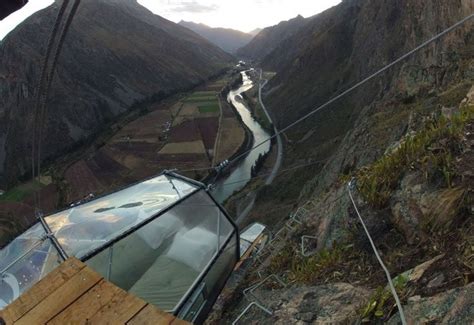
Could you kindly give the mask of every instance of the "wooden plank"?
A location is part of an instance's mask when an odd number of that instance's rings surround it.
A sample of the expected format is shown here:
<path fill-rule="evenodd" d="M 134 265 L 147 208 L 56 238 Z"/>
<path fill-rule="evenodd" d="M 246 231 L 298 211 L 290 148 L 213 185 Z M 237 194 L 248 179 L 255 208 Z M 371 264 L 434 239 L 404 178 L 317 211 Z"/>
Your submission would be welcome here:
<path fill-rule="evenodd" d="M 129 320 L 134 317 L 137 313 L 147 305 L 147 303 L 139 298 L 135 296 L 131 295 L 124 291 L 121 291 L 113 297 L 106 306 L 102 307 L 98 312 L 89 319 L 89 324 L 125 324 Z"/>
<path fill-rule="evenodd" d="M 83 268 L 80 272 L 75 275 L 69 280 L 34 307 L 34 308 L 18 320 L 17 324 L 23 324 L 27 325 L 34 324 L 44 324 L 55 316 L 100 281 L 103 278 L 97 273 L 88 268 Z"/>
<path fill-rule="evenodd" d="M 131 319 L 126 324 L 133 325 L 155 325 L 153 324 L 162 325 L 171 325 L 176 318 L 172 315 L 159 310 L 152 305 L 148 305 L 143 309 Z"/>
<path fill-rule="evenodd" d="M 53 318 L 48 324 L 56 324 L 60 325 L 65 324 L 82 324 L 88 320 L 111 301 L 113 297 L 123 291 L 123 290 L 110 283 L 103 279 L 91 289 L 85 293 L 65 309 Z"/>
<path fill-rule="evenodd" d="M 85 264 L 74 258 L 70 258 L 44 277 L 44 278 L 37 283 L 8 306 L 2 311 L 0 311 L 0 317 L 3 318 L 6 324 L 11 324 L 18 320 L 65 283 L 84 268 Z"/>

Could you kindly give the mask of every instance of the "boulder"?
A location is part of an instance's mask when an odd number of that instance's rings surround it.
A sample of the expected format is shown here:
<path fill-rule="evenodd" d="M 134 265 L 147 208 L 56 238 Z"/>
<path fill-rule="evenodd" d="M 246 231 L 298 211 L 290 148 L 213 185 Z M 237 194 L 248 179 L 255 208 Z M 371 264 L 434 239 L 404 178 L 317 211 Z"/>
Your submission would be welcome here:
<path fill-rule="evenodd" d="M 460 187 L 438 190 L 429 186 L 419 172 L 408 173 L 403 179 L 400 188 L 393 197 L 391 203 L 391 220 L 393 224 L 404 236 L 409 244 L 413 244 L 418 241 L 423 241 L 427 239 L 427 235 L 426 231 L 428 226 L 433 230 L 450 229 L 450 227 L 456 220 L 463 199 L 466 191 L 464 187 Z"/>
<path fill-rule="evenodd" d="M 331 324 L 350 323 L 358 320 L 358 308 L 366 302 L 371 292 L 364 288 L 356 287 L 347 283 L 336 283 L 311 287 L 305 286 L 292 287 L 273 291 L 271 295 L 260 293 L 263 302 L 275 312 L 273 316 L 267 316 L 268 323 L 277 324 L 319 324 L 324 323 Z"/>
<path fill-rule="evenodd" d="M 472 324 L 474 312 L 474 283 L 471 283 L 466 286 L 454 289 L 429 297 L 414 297 L 410 298 L 405 306 L 403 306 L 406 318 L 409 324 L 424 324 L 428 323 L 439 324 Z M 388 324 L 400 324 L 398 313 L 391 318 Z"/>

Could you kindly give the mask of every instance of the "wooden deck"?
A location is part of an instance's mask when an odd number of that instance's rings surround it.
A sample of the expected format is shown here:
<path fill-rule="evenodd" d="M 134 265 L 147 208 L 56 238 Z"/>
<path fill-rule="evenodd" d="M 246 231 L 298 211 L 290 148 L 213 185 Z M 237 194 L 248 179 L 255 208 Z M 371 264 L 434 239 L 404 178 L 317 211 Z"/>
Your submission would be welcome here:
<path fill-rule="evenodd" d="M 25 324 L 29 325 L 36 324 L 161 324 L 184 325 L 189 323 L 178 319 L 174 316 L 164 312 L 108 282 L 100 275 L 75 258 L 70 258 L 49 274 L 2 311 L 0 311 L 0 324 Z"/>

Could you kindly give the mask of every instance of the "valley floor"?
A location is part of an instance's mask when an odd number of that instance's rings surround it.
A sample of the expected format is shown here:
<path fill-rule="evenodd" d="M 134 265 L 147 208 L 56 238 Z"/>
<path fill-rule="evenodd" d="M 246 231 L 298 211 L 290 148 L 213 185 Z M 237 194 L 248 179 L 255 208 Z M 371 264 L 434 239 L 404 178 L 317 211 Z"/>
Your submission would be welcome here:
<path fill-rule="evenodd" d="M 196 179 L 202 179 L 209 173 L 206 169 L 234 155 L 241 147 L 245 140 L 245 132 L 233 109 L 225 101 L 225 94 L 220 94 L 225 86 L 232 81 L 233 75 L 229 73 L 220 79 L 199 87 L 192 93 L 183 95 L 173 102 L 163 102 L 146 107 L 142 115 L 132 121 L 118 122 L 112 126 L 113 132 L 100 144 L 68 155 L 48 169 L 48 177 L 43 177 L 40 182 L 30 182 L 17 186 L 0 197 L 0 222 L 3 226 L 0 230 L 0 246 L 35 221 L 33 193 L 38 190 L 41 194 L 41 208 L 44 213 L 48 213 L 71 203 L 87 199 L 91 194 L 95 196 L 112 191 L 135 182 L 157 174 L 166 169 L 176 169 L 186 176 Z"/>

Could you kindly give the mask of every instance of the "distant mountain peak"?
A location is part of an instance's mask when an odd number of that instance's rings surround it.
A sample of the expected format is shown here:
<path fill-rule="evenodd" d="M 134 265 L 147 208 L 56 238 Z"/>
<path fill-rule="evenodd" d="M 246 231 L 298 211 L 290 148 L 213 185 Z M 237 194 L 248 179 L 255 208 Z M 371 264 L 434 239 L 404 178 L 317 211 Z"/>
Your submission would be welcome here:
<path fill-rule="evenodd" d="M 285 39 L 289 37 L 301 27 L 306 24 L 308 20 L 301 15 L 296 16 L 296 17 L 286 21 L 281 21 L 276 25 L 265 28 L 259 31 L 249 43 L 238 50 L 237 53 L 240 57 L 256 60 L 260 60 L 262 59 L 271 52 Z"/>
<path fill-rule="evenodd" d="M 262 31 L 262 28 L 257 28 L 247 33 L 253 36 L 255 36 Z"/>
<path fill-rule="evenodd" d="M 178 24 L 191 30 L 196 33 L 205 38 L 212 43 L 218 46 L 222 49 L 229 53 L 234 53 L 239 48 L 249 43 L 254 35 L 229 28 L 217 28 L 211 27 L 202 23 L 196 23 L 194 22 L 181 20 Z"/>

